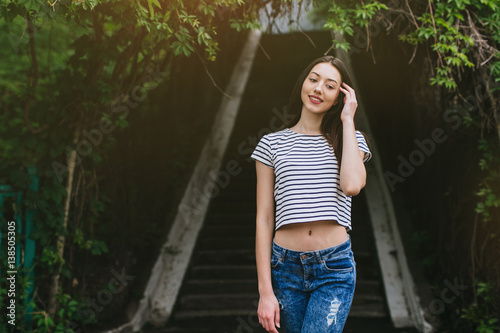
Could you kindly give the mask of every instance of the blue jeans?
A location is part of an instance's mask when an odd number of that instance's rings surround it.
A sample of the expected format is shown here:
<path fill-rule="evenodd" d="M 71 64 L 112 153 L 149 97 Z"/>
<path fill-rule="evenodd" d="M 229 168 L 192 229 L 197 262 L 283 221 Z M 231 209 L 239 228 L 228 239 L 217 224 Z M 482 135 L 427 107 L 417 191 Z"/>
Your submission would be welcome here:
<path fill-rule="evenodd" d="M 348 240 L 336 246 L 315 251 L 300 252 L 281 247 L 275 243 L 273 238 L 271 265 L 272 284 L 274 293 L 280 305 L 280 325 L 286 333 L 327 333 L 342 332 L 345 323 L 351 306 L 354 293 L 356 277 L 356 265 L 351 247 L 350 235 Z"/>

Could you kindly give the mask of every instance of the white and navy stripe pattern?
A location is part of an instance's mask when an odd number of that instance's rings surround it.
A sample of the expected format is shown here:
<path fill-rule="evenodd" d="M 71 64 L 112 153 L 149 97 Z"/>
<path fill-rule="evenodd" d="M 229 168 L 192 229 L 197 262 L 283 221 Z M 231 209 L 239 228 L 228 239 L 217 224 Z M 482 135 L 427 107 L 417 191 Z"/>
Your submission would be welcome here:
<path fill-rule="evenodd" d="M 309 222 L 324 220 L 334 220 L 351 231 L 351 197 L 344 194 L 339 185 L 340 180 L 339 167 L 332 147 L 322 135 L 310 135 L 297 133 L 287 128 L 283 130 L 265 135 L 260 141 L 251 156 L 255 160 L 257 160 L 274 169 L 275 177 L 274 195 L 276 211 L 276 219 L 275 230 L 286 224 Z M 371 158 L 371 153 L 362 134 L 356 130 L 356 135 L 359 149 L 365 152 L 364 163 Z"/>

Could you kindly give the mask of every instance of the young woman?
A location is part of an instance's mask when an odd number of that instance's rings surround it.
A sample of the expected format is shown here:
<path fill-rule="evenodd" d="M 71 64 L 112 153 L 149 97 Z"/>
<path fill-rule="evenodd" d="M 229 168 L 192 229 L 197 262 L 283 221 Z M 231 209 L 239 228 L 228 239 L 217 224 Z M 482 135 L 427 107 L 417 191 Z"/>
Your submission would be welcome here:
<path fill-rule="evenodd" d="M 302 72 L 293 91 L 287 111 L 297 114 L 283 130 L 264 135 L 251 156 L 256 162 L 257 184 L 256 256 L 260 299 L 257 312 L 261 325 L 269 332 L 277 333 L 277 327 L 282 327 L 285 333 L 307 333 L 342 332 L 353 298 L 356 276 L 355 263 L 348 232 L 351 228 L 350 218 L 351 196 L 356 196 L 365 185 L 366 175 L 364 164 L 371 157 L 371 153 L 361 132 L 355 130 L 354 119 L 357 103 L 348 72 L 340 60 L 331 56 L 326 56 L 315 60 Z"/>

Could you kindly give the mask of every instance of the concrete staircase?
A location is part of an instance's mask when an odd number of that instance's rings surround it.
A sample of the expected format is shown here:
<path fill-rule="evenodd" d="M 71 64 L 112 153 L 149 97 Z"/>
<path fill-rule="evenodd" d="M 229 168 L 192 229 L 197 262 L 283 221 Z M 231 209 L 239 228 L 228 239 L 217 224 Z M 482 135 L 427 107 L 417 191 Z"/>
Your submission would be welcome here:
<path fill-rule="evenodd" d="M 165 328 L 144 327 L 144 332 L 163 332 L 167 333 L 186 332 L 200 333 L 265 332 L 258 322 L 256 311 L 259 298 L 255 262 L 255 206 L 256 188 L 255 163 L 248 157 L 266 127 L 272 128 L 273 109 L 282 109 L 301 70 L 309 61 L 321 55 L 329 46 L 331 38 L 327 32 L 309 34 L 318 46 L 315 50 L 302 35 L 263 36 L 261 43 L 272 59 L 267 59 L 261 51 L 257 55 L 222 168 L 230 163 L 237 163 L 239 174 L 227 177 L 219 177 L 219 193 L 211 202 L 205 222 L 199 235 L 189 268 L 182 285 L 174 310 Z M 357 267 L 357 284 L 352 308 L 344 332 L 401 332 L 393 328 L 387 310 L 379 266 L 365 198 L 363 193 L 353 198 L 352 225 L 351 239 Z M 286 50 L 294 50 L 293 57 Z M 301 64 L 299 69 L 296 64 Z"/>
<path fill-rule="evenodd" d="M 193 254 L 191 265 L 182 286 L 173 315 L 167 327 L 160 332 L 265 332 L 258 322 L 256 311 L 259 298 L 257 288 L 257 277 L 255 263 L 255 171 L 247 166 L 242 174 L 234 178 L 231 183 L 213 202 Z M 362 197 L 361 197 L 352 205 L 356 207 L 352 217 L 357 229 L 351 233 L 357 268 L 358 277 L 355 295 L 348 322 L 365 318 L 379 318 L 389 321 L 385 303 L 376 253 Z"/>

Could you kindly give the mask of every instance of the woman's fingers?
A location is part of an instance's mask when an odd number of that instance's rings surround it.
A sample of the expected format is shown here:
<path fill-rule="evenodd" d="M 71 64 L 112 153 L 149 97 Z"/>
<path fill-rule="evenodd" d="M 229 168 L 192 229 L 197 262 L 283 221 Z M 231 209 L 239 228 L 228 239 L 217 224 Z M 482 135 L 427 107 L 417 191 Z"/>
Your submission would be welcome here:
<path fill-rule="evenodd" d="M 344 103 L 344 107 L 342 111 L 341 118 L 342 121 L 353 119 L 357 105 L 357 101 L 354 89 L 348 85 L 344 82 L 343 82 L 340 88 L 340 92 L 341 91 L 345 94 Z"/>
<path fill-rule="evenodd" d="M 279 333 L 276 328 L 277 325 L 279 328 L 279 304 L 277 300 L 262 299 L 259 301 L 259 305 L 258 312 L 259 322 L 267 332 L 274 333 Z"/>
<path fill-rule="evenodd" d="M 355 92 L 353 88 L 348 85 L 344 82 L 345 83 L 341 83 L 345 86 L 344 87 L 340 87 L 340 90 L 347 96 L 345 97 L 350 97 L 355 98 Z"/>
<path fill-rule="evenodd" d="M 345 88 L 345 89 L 354 91 L 354 89 L 344 82 L 342 84 Z"/>
<path fill-rule="evenodd" d="M 268 328 L 266 329 L 268 332 L 275 333 L 279 333 L 276 328 L 274 318 L 270 318 L 268 322 Z"/>
<path fill-rule="evenodd" d="M 268 317 L 264 319 L 264 322 L 262 326 L 265 328 L 267 332 L 275 333 L 279 333 L 276 328 L 275 323 L 274 312 L 273 315 Z"/>
<path fill-rule="evenodd" d="M 353 88 L 348 85 L 344 83 L 342 83 L 344 86 L 344 88 L 340 87 L 340 89 L 345 95 L 344 103 L 348 103 L 349 102 L 358 104 L 357 103 L 355 92 Z"/>
<path fill-rule="evenodd" d="M 279 307 L 280 306 L 276 307 L 275 312 L 275 323 L 278 328 L 280 328 L 280 311 Z"/>

